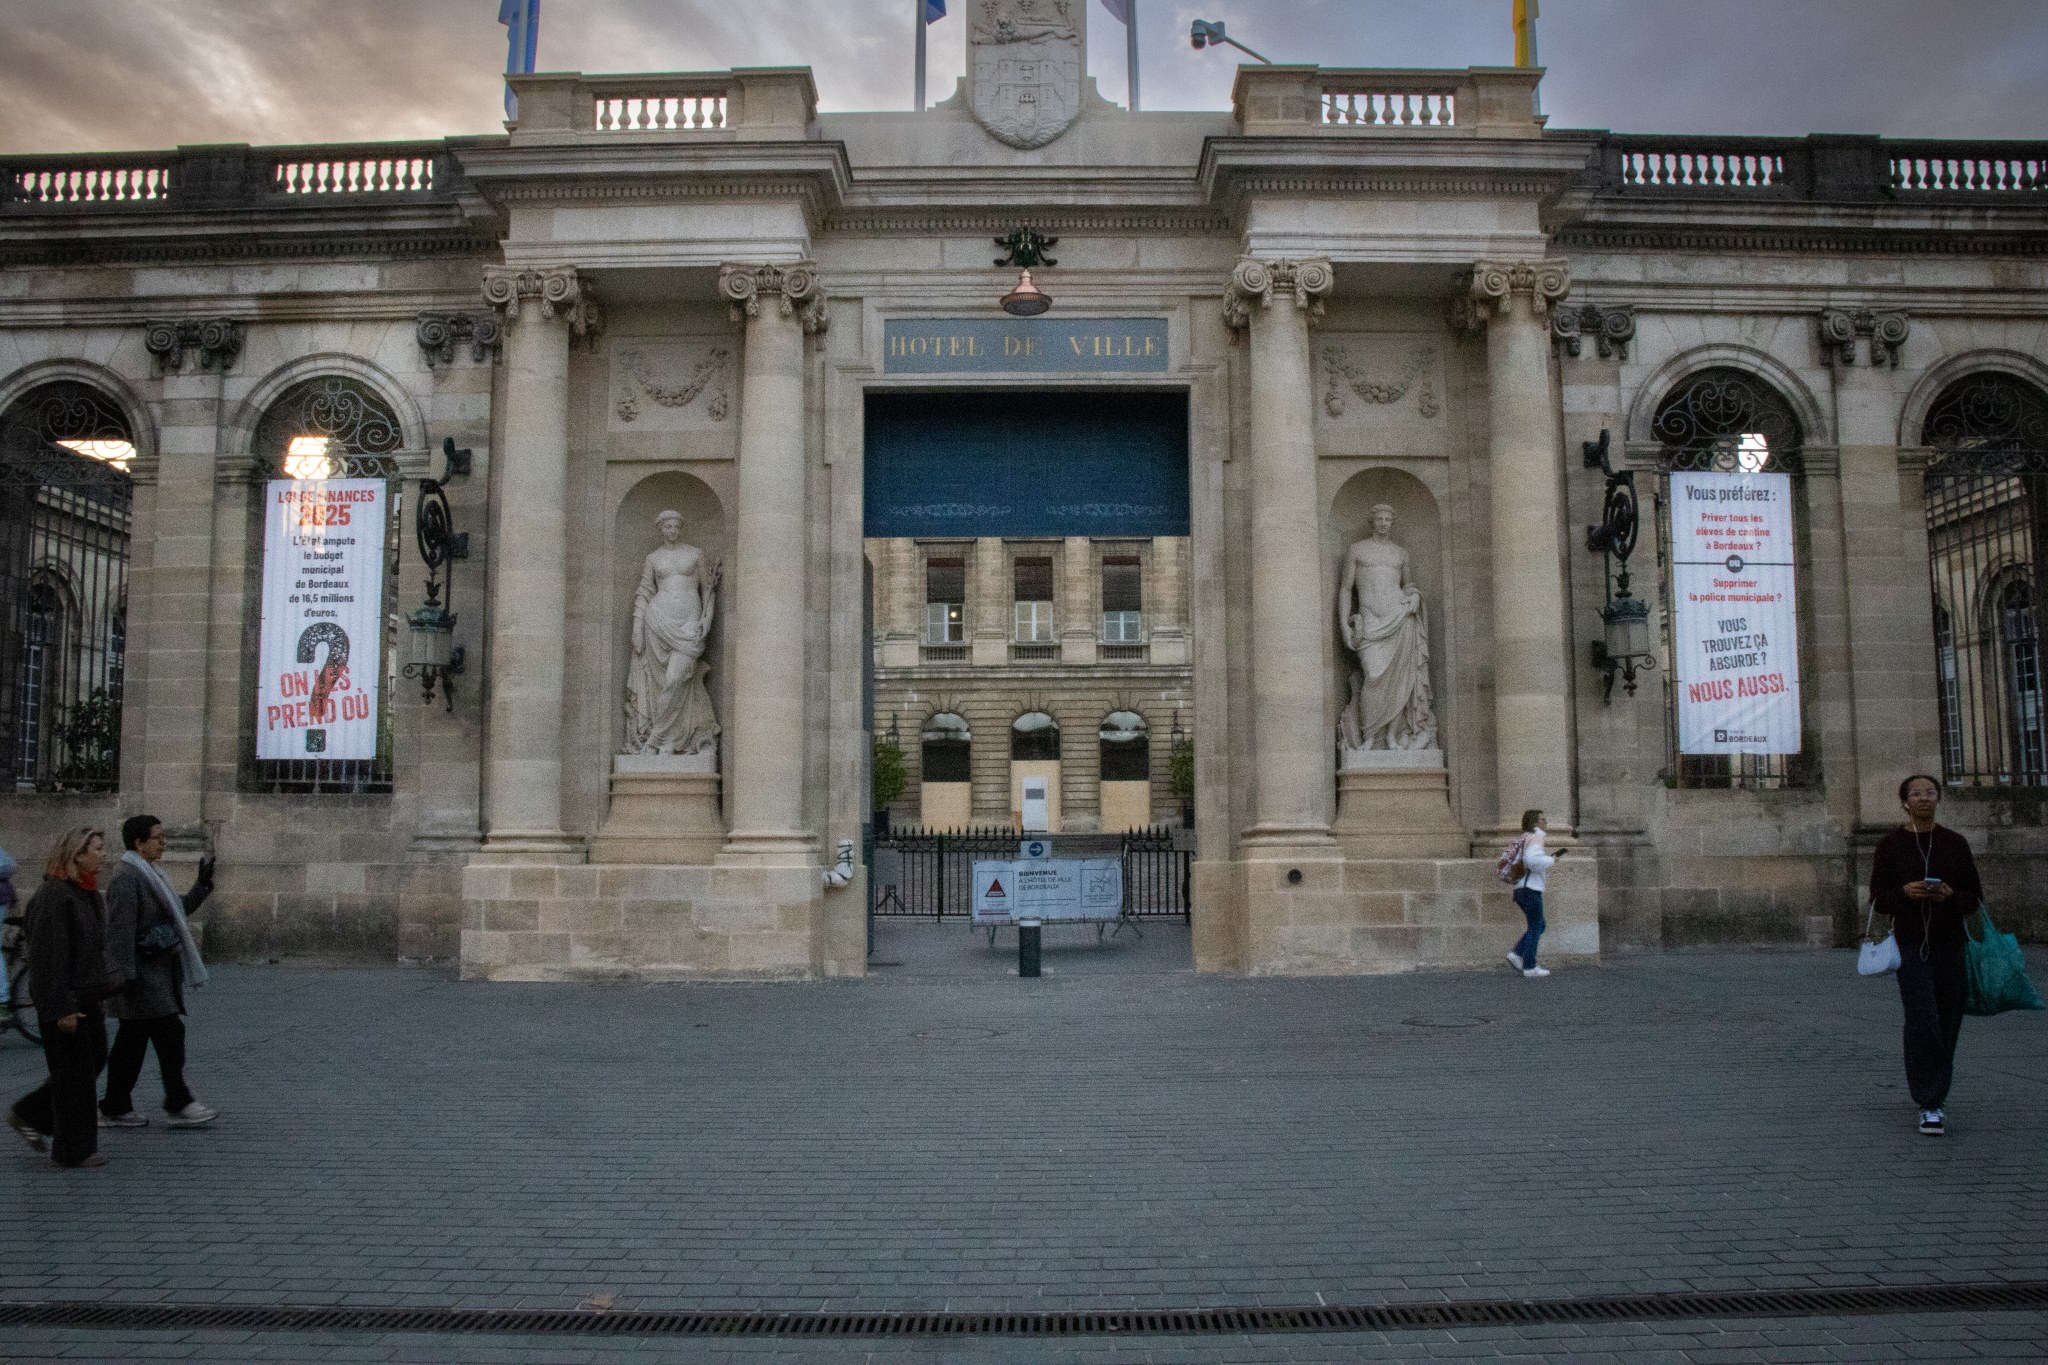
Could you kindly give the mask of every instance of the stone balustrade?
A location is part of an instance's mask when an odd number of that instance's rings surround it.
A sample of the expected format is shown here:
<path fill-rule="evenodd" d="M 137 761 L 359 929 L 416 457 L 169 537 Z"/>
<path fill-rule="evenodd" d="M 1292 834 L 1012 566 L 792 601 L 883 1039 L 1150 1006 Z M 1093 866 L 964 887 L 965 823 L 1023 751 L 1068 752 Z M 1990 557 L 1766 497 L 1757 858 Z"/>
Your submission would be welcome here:
<path fill-rule="evenodd" d="M 443 201 L 453 199 L 462 177 L 444 142 L 419 142 L 269 147 L 229 144 L 156 152 L 0 157 L 0 213 L 245 209 L 286 202 L 323 201 Z"/>
<path fill-rule="evenodd" d="M 2048 143 L 2023 142 L 1887 140 L 1876 136 L 1820 134 L 1803 137 L 1733 137 L 1602 134 L 1594 160 L 1593 189 L 1601 195 L 1679 199 L 1776 199 L 1831 202 L 1920 202 L 1945 198 L 1975 202 L 2019 201 L 2048 192 Z"/>
<path fill-rule="evenodd" d="M 1413 135 L 1419 133 L 1476 137 L 1538 137 L 1543 128 L 1534 111 L 1534 93 L 1542 72 L 1533 68 L 1402 69 L 1333 68 L 1299 65 L 1240 66 L 1232 100 L 1241 131 L 1254 136 L 1349 135 Z"/>
<path fill-rule="evenodd" d="M 518 98 L 519 117 L 510 127 L 515 143 L 589 138 L 779 140 L 812 138 L 818 97 L 808 68 L 743 68 L 725 72 L 634 75 L 589 75 L 580 73 L 517 75 L 508 78 Z"/>

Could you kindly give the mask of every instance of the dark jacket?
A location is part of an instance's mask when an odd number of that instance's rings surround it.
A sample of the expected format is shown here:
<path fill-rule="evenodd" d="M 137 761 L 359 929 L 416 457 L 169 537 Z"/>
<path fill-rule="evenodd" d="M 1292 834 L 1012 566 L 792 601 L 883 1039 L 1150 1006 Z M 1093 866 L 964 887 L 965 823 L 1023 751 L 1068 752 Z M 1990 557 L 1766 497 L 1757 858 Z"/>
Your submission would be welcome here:
<path fill-rule="evenodd" d="M 46 878 L 26 907 L 29 979 L 32 997 L 45 1030 L 72 1013 L 99 1014 L 101 1000 L 120 986 L 122 978 L 106 953 L 105 912 L 101 896 L 64 879 Z"/>
<path fill-rule="evenodd" d="M 127 981 L 126 989 L 108 1001 L 108 1013 L 114 1018 L 147 1020 L 184 1014 L 182 990 L 184 979 L 183 951 L 177 944 L 174 918 L 143 874 L 127 862 L 119 862 L 106 889 L 108 955 Z M 201 878 L 181 899 L 187 918 L 197 913 L 211 892 L 213 883 L 203 870 Z M 152 951 L 143 944 L 155 930 L 157 941 L 170 940 L 171 947 Z"/>
<path fill-rule="evenodd" d="M 1893 932 L 1901 952 L 1917 951 L 1924 940 L 1934 950 L 1960 951 L 1967 937 L 1966 922 L 1976 912 L 1982 897 L 1981 881 L 1968 841 L 1955 831 L 1937 824 L 1931 834 L 1919 835 L 1907 828 L 1894 829 L 1880 840 L 1873 854 L 1870 892 L 1878 913 L 1893 916 Z M 1945 901 L 1914 900 L 1903 895 L 1904 885 L 1931 877 L 1939 878 L 1955 892 Z"/>

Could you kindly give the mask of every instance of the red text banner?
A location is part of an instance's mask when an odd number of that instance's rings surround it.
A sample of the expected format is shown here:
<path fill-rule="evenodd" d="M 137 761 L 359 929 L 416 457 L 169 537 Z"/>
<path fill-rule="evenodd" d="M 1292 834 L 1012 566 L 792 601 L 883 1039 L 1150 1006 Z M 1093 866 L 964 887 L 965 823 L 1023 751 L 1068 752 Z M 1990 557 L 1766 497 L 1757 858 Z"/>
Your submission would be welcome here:
<path fill-rule="evenodd" d="M 258 759 L 373 759 L 377 753 L 386 505 L 383 480 L 274 480 L 266 485 L 262 610 L 256 726 Z"/>
<path fill-rule="evenodd" d="M 1681 754 L 1793 754 L 1801 751 L 1799 654 L 1791 480 L 1780 473 L 1673 473 L 1670 480 L 1673 581 L 1672 639 Z"/>

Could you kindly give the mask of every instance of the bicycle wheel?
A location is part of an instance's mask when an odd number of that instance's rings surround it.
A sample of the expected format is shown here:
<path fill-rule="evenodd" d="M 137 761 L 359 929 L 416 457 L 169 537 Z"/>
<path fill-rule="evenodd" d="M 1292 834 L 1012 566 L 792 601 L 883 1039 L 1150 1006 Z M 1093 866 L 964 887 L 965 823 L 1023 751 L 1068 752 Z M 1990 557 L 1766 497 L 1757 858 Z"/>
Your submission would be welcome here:
<path fill-rule="evenodd" d="M 9 1009 L 16 1027 L 28 1041 L 39 1045 L 41 1041 L 38 1019 L 30 995 L 28 970 L 25 964 L 15 969 L 9 978 Z"/>

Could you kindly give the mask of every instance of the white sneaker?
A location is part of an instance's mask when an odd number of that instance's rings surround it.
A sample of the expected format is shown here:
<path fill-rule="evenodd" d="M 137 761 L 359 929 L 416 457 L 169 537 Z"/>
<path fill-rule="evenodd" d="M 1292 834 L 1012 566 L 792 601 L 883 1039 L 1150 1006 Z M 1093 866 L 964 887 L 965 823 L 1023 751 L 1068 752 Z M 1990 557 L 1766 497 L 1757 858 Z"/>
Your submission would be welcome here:
<path fill-rule="evenodd" d="M 166 1120 L 166 1127 L 197 1127 L 211 1122 L 218 1117 L 218 1111 L 195 1100 L 171 1115 Z"/>
<path fill-rule="evenodd" d="M 131 1110 L 125 1113 L 111 1116 L 101 1113 L 98 1118 L 98 1128 L 135 1128 L 147 1126 L 148 1122 L 146 1118 Z"/>
<path fill-rule="evenodd" d="M 1515 970 L 1520 971 L 1524 969 L 1524 962 L 1521 956 L 1516 952 L 1510 951 L 1506 956 L 1506 960 Z"/>
<path fill-rule="evenodd" d="M 1945 1134 L 1945 1113 L 1940 1109 L 1923 1109 L 1920 1114 L 1918 1130 L 1922 1135 L 1940 1136 Z"/>
<path fill-rule="evenodd" d="M 1533 978 L 1542 977 L 1547 977 L 1551 974 L 1549 970 L 1539 966 L 1524 969 L 1522 973 L 1525 977 Z"/>

